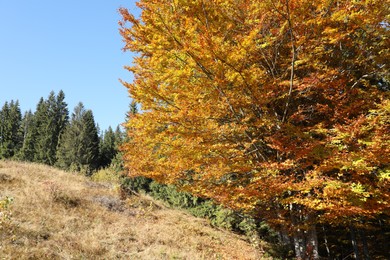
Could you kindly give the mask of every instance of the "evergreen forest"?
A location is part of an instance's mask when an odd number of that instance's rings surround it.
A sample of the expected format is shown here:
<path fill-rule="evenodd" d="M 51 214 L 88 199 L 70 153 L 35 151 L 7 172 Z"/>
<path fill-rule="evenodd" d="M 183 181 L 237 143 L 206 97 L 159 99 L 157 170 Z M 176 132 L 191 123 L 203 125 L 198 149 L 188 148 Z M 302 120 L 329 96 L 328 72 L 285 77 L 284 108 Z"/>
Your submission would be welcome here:
<path fill-rule="evenodd" d="M 85 108 L 81 102 L 76 106 L 71 114 L 65 101 L 65 93 L 61 90 L 57 94 L 52 91 L 46 99 L 42 97 L 37 104 L 35 112 L 29 111 L 22 113 L 18 101 L 12 100 L 3 104 L 0 110 L 0 159 L 10 159 L 40 163 L 61 168 L 65 170 L 82 172 L 87 175 L 91 175 L 94 171 L 109 166 L 118 153 L 118 146 L 123 140 L 123 133 L 118 125 L 114 131 L 111 127 L 105 130 L 100 132 L 99 128 L 94 119 L 93 111 Z"/>

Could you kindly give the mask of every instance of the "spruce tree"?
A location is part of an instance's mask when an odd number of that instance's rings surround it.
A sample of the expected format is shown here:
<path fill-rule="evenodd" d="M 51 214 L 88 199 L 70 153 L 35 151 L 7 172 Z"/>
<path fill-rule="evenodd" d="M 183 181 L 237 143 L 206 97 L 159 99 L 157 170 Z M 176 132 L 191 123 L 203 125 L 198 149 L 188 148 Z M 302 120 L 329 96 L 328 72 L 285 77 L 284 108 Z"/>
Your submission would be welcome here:
<path fill-rule="evenodd" d="M 94 171 L 98 168 L 99 152 L 99 140 L 97 126 L 96 126 L 92 110 L 87 110 L 84 114 L 82 118 L 82 122 L 83 130 L 81 135 L 83 143 L 83 147 L 85 151 L 82 155 L 82 164 L 87 166 L 88 172 Z"/>
<path fill-rule="evenodd" d="M 98 165 L 99 147 L 99 141 L 98 134 L 92 111 L 85 109 L 83 104 L 80 102 L 75 108 L 69 124 L 65 128 L 64 132 L 60 137 L 59 145 L 57 151 L 57 161 L 56 165 L 66 170 L 83 171 L 87 174 L 91 174 L 93 170 L 97 169 Z"/>
<path fill-rule="evenodd" d="M 20 108 L 19 101 L 14 102 L 13 99 L 10 104 L 10 115 L 11 135 L 11 141 L 12 145 L 11 156 L 13 156 L 17 154 L 21 147 L 23 142 L 23 137 L 21 129 L 22 116 Z"/>
<path fill-rule="evenodd" d="M 49 165 L 54 165 L 56 160 L 56 152 L 58 144 L 59 138 L 64 128 L 68 121 L 68 112 L 67 105 L 64 101 L 65 96 L 63 91 L 59 92 L 57 97 L 53 91 L 49 95 L 48 100 L 43 100 L 43 98 L 39 101 L 35 115 L 37 132 L 38 130 L 39 135 L 36 141 L 36 149 L 35 160 Z"/>
<path fill-rule="evenodd" d="M 69 113 L 68 109 L 67 104 L 64 100 L 65 100 L 65 94 L 61 89 L 57 96 L 56 101 L 55 109 L 56 121 L 56 130 L 55 134 L 56 140 L 56 145 L 58 145 L 59 137 L 61 135 L 69 121 Z"/>
<path fill-rule="evenodd" d="M 115 156 L 117 152 L 116 143 L 116 137 L 114 132 L 110 126 L 107 130 L 104 131 L 104 133 L 101 138 L 100 145 L 100 161 L 99 163 L 101 167 L 105 167 L 109 166 L 112 160 Z"/>
<path fill-rule="evenodd" d="M 5 102 L 0 112 L 0 158 L 6 158 L 10 157 L 10 151 L 9 149 L 11 145 L 10 138 L 11 127 L 10 124 L 9 115 L 10 111 L 8 102 Z"/>
<path fill-rule="evenodd" d="M 132 100 L 132 101 L 129 106 L 129 111 L 126 115 L 126 121 L 127 121 L 133 116 L 137 114 L 138 114 L 139 110 L 138 112 L 138 106 L 135 100 Z"/>
<path fill-rule="evenodd" d="M 34 161 L 35 149 L 35 143 L 37 135 L 37 132 L 35 127 L 35 123 L 34 114 L 33 114 L 30 109 L 29 111 L 25 113 L 23 117 L 21 126 L 23 137 L 23 143 L 18 155 L 18 159 L 25 161 Z"/>
<path fill-rule="evenodd" d="M 20 148 L 22 143 L 22 138 L 20 130 L 21 120 L 21 114 L 18 100 L 15 103 L 12 99 L 11 103 L 5 102 L 0 112 L 0 158 L 9 158 L 14 156 Z"/>
<path fill-rule="evenodd" d="M 125 134 L 121 129 L 119 125 L 116 127 L 115 134 L 115 145 L 117 148 L 118 150 L 119 146 L 123 143 L 125 136 Z"/>
<path fill-rule="evenodd" d="M 41 97 L 37 105 L 36 111 L 34 115 L 35 123 L 35 129 L 39 135 L 37 135 L 37 137 L 35 141 L 35 147 L 34 160 L 35 162 L 48 163 L 48 160 L 46 160 L 46 156 L 47 142 L 48 138 L 46 130 L 47 129 L 48 117 L 47 118 L 48 113 L 48 109 L 47 104 L 43 98 L 44 97 Z"/>

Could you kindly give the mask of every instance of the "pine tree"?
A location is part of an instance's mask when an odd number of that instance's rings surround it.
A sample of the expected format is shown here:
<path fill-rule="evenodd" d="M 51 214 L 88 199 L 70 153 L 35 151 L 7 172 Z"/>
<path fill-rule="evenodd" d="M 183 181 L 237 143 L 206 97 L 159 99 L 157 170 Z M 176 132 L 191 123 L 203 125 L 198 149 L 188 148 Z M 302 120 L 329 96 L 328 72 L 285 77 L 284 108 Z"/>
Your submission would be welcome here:
<path fill-rule="evenodd" d="M 18 100 L 15 103 L 12 99 L 11 103 L 5 102 L 0 112 L 0 158 L 9 158 L 14 156 L 20 148 L 22 143 L 22 138 L 20 130 L 21 118 L 21 114 Z"/>
<path fill-rule="evenodd" d="M 82 118 L 82 133 L 81 133 L 83 144 L 84 152 L 81 157 L 82 159 L 82 165 L 86 165 L 88 174 L 97 169 L 98 168 L 99 152 L 99 140 L 97 126 L 96 126 L 92 110 L 86 110 Z"/>
<path fill-rule="evenodd" d="M 130 117 L 135 115 L 138 114 L 138 108 L 137 104 L 135 100 L 132 100 L 131 104 L 130 102 L 130 109 L 127 115 L 127 118 L 131 118 Z"/>
<path fill-rule="evenodd" d="M 19 152 L 18 157 L 20 160 L 27 161 L 34 161 L 35 147 L 35 141 L 37 136 L 37 132 L 35 126 L 34 114 L 30 111 L 26 112 L 23 117 L 21 127 L 23 135 L 23 141 L 22 146 Z"/>
<path fill-rule="evenodd" d="M 59 136 L 61 135 L 69 121 L 69 113 L 67 105 L 64 100 L 65 98 L 65 94 L 61 89 L 56 98 L 55 112 L 56 118 L 56 130 L 55 134 L 56 138 L 56 143 L 58 146 Z"/>
<path fill-rule="evenodd" d="M 92 110 L 86 110 L 81 102 L 75 107 L 75 108 L 71 118 L 70 123 L 66 126 L 64 131 L 60 138 L 60 140 L 56 155 L 57 159 L 56 165 L 64 169 L 68 170 L 83 171 L 87 174 L 91 174 L 92 171 L 96 169 L 98 165 L 99 145 L 99 141 L 97 127 L 94 121 Z"/>
<path fill-rule="evenodd" d="M 5 102 L 0 112 L 0 158 L 6 158 L 10 157 L 10 153 L 9 149 L 10 145 L 10 131 L 9 110 L 9 106 L 8 102 Z"/>
<path fill-rule="evenodd" d="M 59 137 L 68 121 L 68 112 L 67 105 L 64 101 L 65 95 L 63 91 L 59 92 L 57 97 L 53 91 L 49 95 L 48 100 L 41 99 L 37 107 L 37 110 L 35 115 L 36 119 L 36 125 L 39 135 L 36 141 L 36 161 L 51 165 L 54 165 L 56 158 L 56 152 L 58 144 Z"/>
<path fill-rule="evenodd" d="M 115 134 L 115 146 L 118 147 L 123 143 L 125 136 L 125 134 L 121 129 L 119 125 L 116 127 Z"/>
<path fill-rule="evenodd" d="M 35 144 L 34 161 L 37 162 L 46 163 L 50 163 L 47 159 L 47 145 L 49 137 L 47 134 L 48 122 L 48 111 L 47 102 L 41 97 L 37 105 L 36 111 L 34 115 L 35 123 L 34 128 L 35 126 L 35 131 L 40 134 L 36 136 Z"/>
<path fill-rule="evenodd" d="M 116 141 L 116 136 L 110 125 L 110 127 L 106 130 L 105 130 L 102 136 L 101 135 L 99 150 L 100 148 L 100 161 L 99 163 L 101 167 L 105 167 L 109 166 L 112 160 L 115 156 L 117 152 Z"/>
<path fill-rule="evenodd" d="M 23 135 L 21 129 L 22 116 L 20 108 L 19 101 L 15 101 L 17 102 L 11 101 L 10 106 L 10 114 L 11 132 L 11 136 L 12 150 L 11 153 L 13 157 L 20 149 L 22 145 L 23 141 Z"/>

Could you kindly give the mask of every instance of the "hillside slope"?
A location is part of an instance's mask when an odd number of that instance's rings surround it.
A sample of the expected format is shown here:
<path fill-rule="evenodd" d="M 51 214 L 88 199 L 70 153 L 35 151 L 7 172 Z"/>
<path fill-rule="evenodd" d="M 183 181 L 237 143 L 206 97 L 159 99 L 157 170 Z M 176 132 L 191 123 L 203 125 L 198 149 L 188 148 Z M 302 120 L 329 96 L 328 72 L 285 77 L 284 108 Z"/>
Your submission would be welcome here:
<path fill-rule="evenodd" d="M 265 259 L 262 255 L 240 237 L 225 231 L 212 228 L 205 220 L 195 218 L 183 212 L 167 208 L 162 204 L 144 196 L 133 196 L 123 200 L 119 199 L 116 191 L 108 186 L 92 182 L 87 178 L 75 174 L 67 173 L 42 165 L 0 161 L 0 200 L 9 197 L 14 199 L 9 208 L 10 217 L 0 222 L 0 259 L 7 259 L 195 259 Z"/>

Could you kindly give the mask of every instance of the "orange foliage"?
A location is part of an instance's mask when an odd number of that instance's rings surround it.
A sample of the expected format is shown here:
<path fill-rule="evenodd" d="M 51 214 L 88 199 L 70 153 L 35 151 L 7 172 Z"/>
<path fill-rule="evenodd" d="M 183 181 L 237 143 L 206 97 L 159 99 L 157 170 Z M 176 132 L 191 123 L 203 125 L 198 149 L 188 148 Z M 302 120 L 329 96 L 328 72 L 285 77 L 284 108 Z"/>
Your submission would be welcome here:
<path fill-rule="evenodd" d="M 141 106 L 142 112 L 127 122 L 129 141 L 124 147 L 126 166 L 132 176 L 142 175 L 166 183 L 172 183 L 201 196 L 211 197 L 231 207 L 267 217 L 273 224 L 290 223 L 291 215 L 305 213 L 315 216 L 315 221 L 340 222 L 363 216 L 374 217 L 379 214 L 389 214 L 390 145 L 389 58 L 390 37 L 389 4 L 382 0 L 360 1 L 311 1 L 307 0 L 273 1 L 226 0 L 214 1 L 141 0 L 137 5 L 143 10 L 140 19 L 134 18 L 126 9 L 122 9 L 121 33 L 126 44 L 124 49 L 138 53 L 133 65 L 127 68 L 136 77 L 132 83 L 123 82 L 130 94 Z"/>

